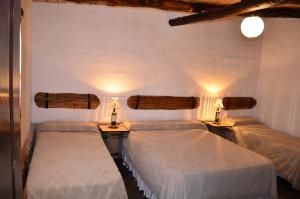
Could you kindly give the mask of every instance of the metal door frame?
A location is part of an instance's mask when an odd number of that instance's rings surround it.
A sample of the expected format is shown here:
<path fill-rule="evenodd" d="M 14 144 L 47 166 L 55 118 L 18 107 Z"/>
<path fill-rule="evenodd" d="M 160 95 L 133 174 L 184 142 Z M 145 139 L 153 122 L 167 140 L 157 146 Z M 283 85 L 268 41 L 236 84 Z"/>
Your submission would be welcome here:
<path fill-rule="evenodd" d="M 0 27 L 1 25 L 0 34 L 0 177 L 1 175 L 0 184 L 0 198 L 11 199 L 18 199 L 22 197 L 21 159 L 20 154 L 21 149 L 20 136 L 20 106 L 19 102 L 20 88 L 20 60 L 19 56 L 20 42 L 20 0 L 0 0 Z"/>

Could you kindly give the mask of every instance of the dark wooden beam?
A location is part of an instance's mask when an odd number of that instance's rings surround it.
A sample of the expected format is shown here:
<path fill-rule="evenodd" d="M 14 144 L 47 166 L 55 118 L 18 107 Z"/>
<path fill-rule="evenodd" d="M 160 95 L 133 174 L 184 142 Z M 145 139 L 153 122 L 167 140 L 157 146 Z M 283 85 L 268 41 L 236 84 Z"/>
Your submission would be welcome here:
<path fill-rule="evenodd" d="M 180 17 L 173 19 L 169 20 L 169 24 L 172 26 L 176 26 L 194 23 L 202 21 L 221 19 L 222 18 L 245 14 L 247 13 L 269 8 L 277 6 L 284 4 L 295 3 L 299 3 L 299 0 L 244 0 L 239 3 L 232 4 L 228 6 L 222 8 L 218 8 L 213 10 L 201 13 Z"/>
<path fill-rule="evenodd" d="M 263 17 L 272 17 L 289 18 L 300 18 L 300 9 L 298 8 L 268 8 L 270 9 L 265 9 L 259 10 L 252 12 L 247 13 L 240 16 L 251 16 L 253 15 Z"/>
<path fill-rule="evenodd" d="M 201 13 L 208 10 L 225 7 L 225 5 L 217 4 L 204 3 L 188 2 L 184 1 L 168 0 L 32 0 L 35 2 L 59 3 L 66 3 L 87 4 L 100 5 L 113 6 L 117 6 L 138 7 L 142 7 L 155 8 L 163 10 L 175 11 L 190 12 Z"/>
<path fill-rule="evenodd" d="M 163 10 L 188 12 L 201 13 L 203 14 L 209 11 L 216 12 L 217 9 L 222 10 L 229 7 L 227 6 L 229 5 L 219 4 L 199 3 L 195 3 L 195 1 L 191 1 L 191 3 L 184 1 L 162 0 L 147 0 L 149 1 L 143 0 L 32 0 L 36 2 L 59 3 L 65 3 L 88 4 L 97 5 L 116 6 L 139 7 L 147 7 L 159 9 Z M 258 10 L 244 14 L 239 14 L 242 16 L 257 15 L 263 17 L 283 17 L 296 18 L 300 18 L 300 8 L 293 8 L 282 7 L 278 8 L 270 8 L 266 9 Z M 293 5 L 300 5 L 300 0 L 299 0 L 295 2 L 294 1 Z"/>

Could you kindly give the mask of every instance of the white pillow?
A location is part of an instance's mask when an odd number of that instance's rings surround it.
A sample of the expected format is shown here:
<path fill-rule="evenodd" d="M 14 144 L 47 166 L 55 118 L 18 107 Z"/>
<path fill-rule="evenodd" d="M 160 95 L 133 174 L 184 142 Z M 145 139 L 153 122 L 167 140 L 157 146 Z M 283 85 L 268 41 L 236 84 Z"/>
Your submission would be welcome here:
<path fill-rule="evenodd" d="M 155 130 L 165 130 L 184 129 L 202 129 L 207 130 L 207 129 L 206 125 L 201 122 L 197 120 L 155 120 L 153 121 L 138 121 L 128 122 L 124 124 L 130 131 L 136 131 Z"/>
<path fill-rule="evenodd" d="M 37 125 L 37 132 L 93 132 L 100 133 L 96 124 L 92 122 L 82 122 L 64 121 L 46 121 L 48 122 L 44 122 Z"/>
<path fill-rule="evenodd" d="M 238 117 L 226 117 L 224 120 L 224 122 L 229 124 L 233 126 L 249 125 L 252 124 L 259 124 L 260 122 L 256 119 L 252 117 L 242 116 Z"/>

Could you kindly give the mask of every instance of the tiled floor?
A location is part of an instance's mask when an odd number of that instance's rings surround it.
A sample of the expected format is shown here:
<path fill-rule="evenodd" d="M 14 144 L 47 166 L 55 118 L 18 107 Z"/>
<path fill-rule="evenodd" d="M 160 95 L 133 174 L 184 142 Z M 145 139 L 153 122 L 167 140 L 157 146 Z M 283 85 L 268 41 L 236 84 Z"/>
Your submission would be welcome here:
<path fill-rule="evenodd" d="M 123 167 L 122 162 L 121 160 L 117 160 L 116 163 L 124 180 L 128 196 L 129 199 L 145 199 L 147 198 L 143 196 L 143 192 L 138 190 L 138 188 L 135 180 L 132 176 L 130 171 L 124 166 Z M 278 178 L 278 199 L 300 199 L 300 192 L 298 192 L 291 188 L 291 185 L 286 182 L 282 179 Z"/>

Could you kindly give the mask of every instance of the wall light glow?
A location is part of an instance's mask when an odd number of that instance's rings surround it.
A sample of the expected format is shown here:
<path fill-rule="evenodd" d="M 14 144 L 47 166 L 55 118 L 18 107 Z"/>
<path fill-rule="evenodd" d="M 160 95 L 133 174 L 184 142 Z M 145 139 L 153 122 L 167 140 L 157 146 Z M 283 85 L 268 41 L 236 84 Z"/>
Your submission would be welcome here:
<path fill-rule="evenodd" d="M 220 92 L 221 90 L 221 88 L 216 85 L 206 85 L 208 86 L 204 86 L 207 91 L 212 94 L 216 94 Z"/>
<path fill-rule="evenodd" d="M 144 83 L 142 79 L 134 75 L 125 74 L 121 73 L 109 73 L 107 74 L 102 74 L 99 79 L 93 81 L 92 84 L 100 90 L 110 93 L 121 93 L 134 90 L 144 86 Z"/>

